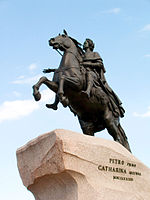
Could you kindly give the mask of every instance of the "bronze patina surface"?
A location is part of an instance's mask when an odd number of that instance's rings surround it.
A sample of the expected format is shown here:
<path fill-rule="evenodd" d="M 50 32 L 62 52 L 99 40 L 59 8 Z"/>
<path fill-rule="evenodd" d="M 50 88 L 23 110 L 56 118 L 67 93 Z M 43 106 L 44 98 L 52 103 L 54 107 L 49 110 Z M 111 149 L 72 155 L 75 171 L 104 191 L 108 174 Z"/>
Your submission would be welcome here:
<path fill-rule="evenodd" d="M 61 102 L 64 107 L 69 107 L 71 111 L 77 116 L 81 127 L 84 134 L 94 136 L 94 133 L 102 130 L 107 129 L 109 134 L 113 137 L 113 139 L 121 144 L 130 151 L 129 144 L 125 133 L 120 124 L 119 118 L 124 116 L 124 110 L 122 104 L 120 100 L 113 90 L 111 89 L 106 80 L 104 74 L 106 71 L 102 59 L 98 53 L 93 51 L 94 49 L 94 44 L 92 40 L 86 39 L 83 46 L 83 50 L 81 47 L 81 44 L 76 40 L 68 35 L 66 31 L 64 31 L 64 34 L 56 36 L 57 37 L 49 39 L 49 45 L 55 49 L 63 52 L 62 58 L 59 67 L 56 69 L 46 69 L 42 72 L 47 73 L 54 72 L 53 81 L 48 80 L 45 76 L 41 77 L 39 81 L 33 86 L 33 95 L 36 101 L 40 101 L 41 95 L 39 89 L 42 84 L 44 84 L 50 89 L 56 93 L 55 102 L 52 104 L 46 104 L 47 108 L 57 110 L 58 103 Z"/>

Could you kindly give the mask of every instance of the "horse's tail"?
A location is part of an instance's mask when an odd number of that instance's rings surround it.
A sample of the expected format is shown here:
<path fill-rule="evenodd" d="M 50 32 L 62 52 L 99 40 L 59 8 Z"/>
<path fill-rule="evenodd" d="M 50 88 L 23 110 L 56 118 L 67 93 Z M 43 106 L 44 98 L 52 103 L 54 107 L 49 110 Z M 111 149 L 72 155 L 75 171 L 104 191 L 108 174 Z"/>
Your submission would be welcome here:
<path fill-rule="evenodd" d="M 126 147 L 131 153 L 130 145 L 129 147 L 128 139 L 122 127 L 121 126 L 119 122 L 118 127 L 121 138 L 123 138 L 123 146 Z"/>
<path fill-rule="evenodd" d="M 119 122 L 118 127 L 121 134 L 125 141 L 126 139 L 127 141 L 127 137 L 123 129 L 120 124 Z"/>

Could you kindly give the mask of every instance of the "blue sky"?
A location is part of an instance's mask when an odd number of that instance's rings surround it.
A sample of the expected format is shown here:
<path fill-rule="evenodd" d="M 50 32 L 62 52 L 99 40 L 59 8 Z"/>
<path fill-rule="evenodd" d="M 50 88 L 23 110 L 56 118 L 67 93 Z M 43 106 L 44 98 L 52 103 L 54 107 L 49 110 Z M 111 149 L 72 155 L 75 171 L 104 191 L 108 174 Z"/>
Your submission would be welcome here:
<path fill-rule="evenodd" d="M 106 72 L 106 78 L 109 84 L 118 95 L 122 101 L 126 112 L 125 117 L 121 119 L 121 123 L 128 137 L 131 148 L 134 155 L 148 166 L 150 167 L 150 152 L 149 148 L 150 134 L 150 80 L 149 76 L 150 72 L 150 0 L 107 0 L 79 1 L 63 0 L 65 1 L 31 0 L 22 1 L 16 0 L 0 0 L 0 60 L 1 71 L 0 126 L 1 141 L 0 150 L 1 155 L 0 176 L 0 187 L 1 185 L 0 199 L 7 200 L 11 198 L 18 200 L 34 200 L 33 195 L 23 186 L 18 172 L 16 158 L 16 149 L 39 135 L 57 128 L 69 129 L 74 131 L 81 132 L 77 119 L 73 115 L 67 108 L 65 110 L 60 104 L 57 112 L 47 109 L 44 105 L 48 102 L 52 102 L 54 98 L 54 94 L 42 85 L 41 89 L 43 98 L 40 103 L 34 102 L 32 95 L 32 86 L 42 75 L 42 69 L 49 67 L 58 67 L 61 58 L 59 54 L 47 45 L 49 38 L 55 36 L 65 28 L 71 37 L 76 38 L 79 42 L 83 43 L 86 38 L 91 38 L 95 43 L 95 51 L 99 52 L 104 61 Z M 112 140 L 106 130 L 101 133 L 97 133 L 95 137 L 101 137 Z M 47 77 L 52 78 L 48 73 Z"/>

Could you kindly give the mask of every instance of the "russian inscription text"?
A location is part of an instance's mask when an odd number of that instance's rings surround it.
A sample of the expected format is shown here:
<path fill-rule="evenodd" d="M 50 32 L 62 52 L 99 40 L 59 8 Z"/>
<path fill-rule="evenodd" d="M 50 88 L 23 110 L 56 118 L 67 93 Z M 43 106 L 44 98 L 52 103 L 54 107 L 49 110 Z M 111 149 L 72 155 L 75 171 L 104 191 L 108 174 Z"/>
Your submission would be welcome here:
<path fill-rule="evenodd" d="M 134 163 L 128 162 L 126 162 L 123 160 L 118 159 L 114 158 L 109 158 L 108 163 L 110 165 L 101 165 L 103 164 L 98 165 L 98 170 L 101 171 L 106 172 L 110 172 L 114 173 L 123 174 L 127 176 L 131 176 L 130 177 L 126 177 L 118 176 L 113 175 L 113 180 L 121 180 L 130 181 L 134 181 L 133 176 L 142 176 L 141 172 L 136 171 L 132 171 L 131 168 L 135 168 L 138 166 Z"/>

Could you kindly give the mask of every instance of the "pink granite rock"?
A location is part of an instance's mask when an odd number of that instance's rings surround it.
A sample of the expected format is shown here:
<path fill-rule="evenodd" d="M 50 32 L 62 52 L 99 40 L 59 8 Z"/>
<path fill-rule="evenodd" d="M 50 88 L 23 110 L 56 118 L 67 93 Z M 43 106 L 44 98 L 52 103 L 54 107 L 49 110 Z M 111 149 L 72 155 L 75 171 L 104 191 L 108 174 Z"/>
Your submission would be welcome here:
<path fill-rule="evenodd" d="M 36 200 L 150 200 L 150 169 L 143 164 L 122 146 L 116 142 L 80 134 L 66 130 L 54 130 L 54 131 L 44 134 L 33 140 L 17 150 L 17 158 L 19 171 L 24 185 L 34 194 Z"/>

